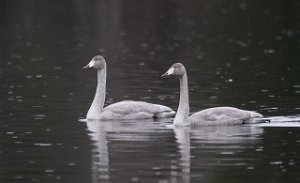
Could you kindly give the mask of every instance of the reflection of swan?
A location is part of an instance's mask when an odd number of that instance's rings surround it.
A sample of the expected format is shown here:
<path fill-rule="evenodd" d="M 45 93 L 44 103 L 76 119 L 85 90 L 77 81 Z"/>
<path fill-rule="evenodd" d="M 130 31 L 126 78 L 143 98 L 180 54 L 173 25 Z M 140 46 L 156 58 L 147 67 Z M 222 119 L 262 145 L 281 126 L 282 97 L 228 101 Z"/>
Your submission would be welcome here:
<path fill-rule="evenodd" d="M 211 174 L 218 176 L 220 172 L 212 170 L 219 166 L 218 162 L 228 161 L 231 166 L 238 166 L 253 167 L 253 163 L 241 153 L 251 150 L 259 149 L 260 145 L 259 140 L 264 129 L 251 126 L 213 126 L 197 128 L 185 127 L 175 127 L 169 124 L 171 119 L 159 119 L 159 122 L 153 119 L 123 122 L 125 121 L 114 121 L 88 120 L 86 124 L 88 129 L 90 138 L 93 142 L 92 157 L 92 183 L 103 182 L 117 182 L 129 180 L 144 180 L 159 174 L 158 178 L 172 183 L 181 182 L 190 182 L 190 177 L 201 174 L 201 176 L 212 178 Z M 227 156 L 232 156 L 228 160 Z M 234 158 L 234 163 L 230 161 Z M 174 134 L 176 141 L 174 143 Z M 232 154 L 237 155 L 233 157 Z"/>
<path fill-rule="evenodd" d="M 191 147 L 190 140 L 190 128 L 188 127 L 184 127 L 186 128 L 174 128 L 175 138 L 176 136 L 176 141 L 178 144 L 179 151 L 181 158 L 180 157 L 180 162 L 178 163 L 181 170 L 181 174 L 180 179 L 182 179 L 178 182 L 190 182 L 190 169 L 191 164 L 190 155 L 191 157 L 190 148 Z M 174 182 L 176 181 L 171 181 Z"/>
<path fill-rule="evenodd" d="M 90 139 L 94 142 L 91 144 L 95 147 L 93 148 L 92 161 L 92 177 L 93 183 L 103 182 L 107 182 L 111 181 L 110 170 L 109 149 L 107 144 L 107 140 L 109 132 L 114 132 L 109 140 L 115 139 L 119 139 L 132 141 L 137 140 L 137 136 L 122 136 L 118 133 L 114 134 L 116 132 L 127 132 L 131 134 L 138 132 L 143 132 L 142 140 L 151 141 L 150 136 L 144 135 L 148 132 L 152 132 L 157 130 L 157 126 L 153 124 L 156 122 L 160 124 L 170 120 L 162 118 L 159 119 L 143 119 L 142 121 L 134 120 L 130 120 L 130 122 L 116 121 L 87 120 L 81 120 L 82 122 L 86 122 L 87 128 L 89 132 Z"/>
<path fill-rule="evenodd" d="M 92 156 L 92 170 L 93 172 L 92 177 L 93 183 L 99 182 L 100 181 L 109 180 L 109 157 L 107 143 L 106 137 L 107 133 L 106 128 L 106 124 L 104 123 L 99 123 L 95 122 L 87 121 L 87 126 L 88 130 L 92 133 L 89 134 L 91 138 L 94 142 L 93 144 L 95 147 L 94 151 L 93 151 L 95 155 Z"/>
<path fill-rule="evenodd" d="M 161 105 L 149 103 L 141 101 L 123 101 L 112 104 L 103 109 L 105 99 L 106 79 L 106 61 L 102 56 L 98 55 L 92 59 L 88 65 L 83 68 L 93 68 L 97 69 L 98 80 L 96 93 L 94 99 L 86 117 L 88 119 L 99 119 L 103 120 L 114 119 L 139 119 L 152 118 L 169 117 L 173 117 L 176 113 L 168 107 Z"/>
<path fill-rule="evenodd" d="M 243 126 L 205 126 L 200 128 L 182 127 L 173 127 L 180 155 L 180 158 L 177 163 L 175 169 L 171 171 L 172 177 L 170 182 L 190 182 L 191 174 L 193 175 L 193 170 L 203 169 L 201 176 L 204 179 L 215 176 L 208 175 L 207 172 L 211 173 L 216 171 L 208 169 L 216 167 L 217 162 L 224 161 L 231 161 L 235 158 L 225 159 L 221 159 L 225 156 L 229 156 L 238 152 L 247 151 L 248 148 L 259 148 L 258 141 L 263 132 L 263 128 L 261 128 L 250 126 Z M 243 160 L 243 157 L 236 157 L 236 164 L 232 164 L 232 166 L 245 166 L 251 168 L 252 164 L 247 164 L 247 158 Z"/>
<path fill-rule="evenodd" d="M 178 109 L 174 120 L 174 124 L 178 126 L 186 126 L 191 125 L 195 126 L 199 125 L 203 126 L 220 125 L 231 125 L 238 124 L 259 122 L 259 120 L 255 120 L 255 118 L 261 118 L 262 116 L 261 114 L 251 111 L 241 110 L 236 108 L 230 107 L 217 107 L 204 110 L 198 112 L 188 117 L 189 111 L 189 101 L 188 86 L 188 82 L 187 73 L 185 67 L 180 63 L 174 63 L 166 73 L 162 75 L 162 77 L 167 76 L 175 76 L 179 77 L 180 81 L 180 100 Z"/>

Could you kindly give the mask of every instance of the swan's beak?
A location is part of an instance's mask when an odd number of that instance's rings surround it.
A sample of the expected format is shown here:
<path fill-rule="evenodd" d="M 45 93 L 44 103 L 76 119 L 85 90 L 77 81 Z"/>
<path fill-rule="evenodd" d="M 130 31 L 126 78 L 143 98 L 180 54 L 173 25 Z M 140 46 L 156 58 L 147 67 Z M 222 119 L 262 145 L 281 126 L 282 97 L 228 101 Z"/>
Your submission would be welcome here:
<path fill-rule="evenodd" d="M 161 74 L 161 77 L 167 77 L 168 75 L 167 71 L 166 74 L 165 72 L 162 76 Z"/>
<path fill-rule="evenodd" d="M 81 69 L 88 69 L 89 68 L 89 64 L 85 66 Z"/>
<path fill-rule="evenodd" d="M 86 69 L 94 67 L 95 63 L 95 61 L 93 60 L 91 60 L 88 65 L 84 66 L 83 69 Z"/>
<path fill-rule="evenodd" d="M 161 77 L 165 77 L 170 76 L 173 74 L 174 74 L 174 69 L 172 66 L 168 71 L 161 76 Z"/>

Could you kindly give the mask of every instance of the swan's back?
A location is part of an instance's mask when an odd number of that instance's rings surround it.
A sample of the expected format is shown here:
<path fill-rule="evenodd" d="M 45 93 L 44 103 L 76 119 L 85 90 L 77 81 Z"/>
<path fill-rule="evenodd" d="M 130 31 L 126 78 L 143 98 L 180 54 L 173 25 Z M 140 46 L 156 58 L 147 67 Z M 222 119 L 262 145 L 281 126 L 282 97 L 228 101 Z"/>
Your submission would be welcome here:
<path fill-rule="evenodd" d="M 112 104 L 104 108 L 101 114 L 103 120 L 104 119 L 133 119 L 157 117 L 172 117 L 176 114 L 175 113 L 172 109 L 166 106 L 140 101 L 135 101 L 125 100 L 127 101 L 123 101 Z M 163 114 L 169 115 L 167 116 L 159 116 Z"/>
<path fill-rule="evenodd" d="M 262 115 L 256 112 L 243 110 L 231 107 L 214 107 L 216 108 L 211 108 L 200 111 L 196 113 L 195 113 L 188 118 L 188 120 L 192 125 L 197 126 L 209 126 L 220 125 L 218 126 L 227 125 L 239 125 L 245 123 L 253 123 L 260 122 L 259 120 L 255 120 L 255 118 L 259 118 L 263 117 Z"/>

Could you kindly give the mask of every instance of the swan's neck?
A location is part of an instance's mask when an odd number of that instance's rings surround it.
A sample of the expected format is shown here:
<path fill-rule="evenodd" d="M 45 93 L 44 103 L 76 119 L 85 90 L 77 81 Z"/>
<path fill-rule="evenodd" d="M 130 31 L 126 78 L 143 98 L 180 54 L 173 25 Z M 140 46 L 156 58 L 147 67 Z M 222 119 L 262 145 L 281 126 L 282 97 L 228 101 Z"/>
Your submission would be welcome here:
<path fill-rule="evenodd" d="M 87 119 L 99 119 L 99 116 L 103 109 L 104 104 L 105 100 L 106 86 L 106 64 L 103 69 L 98 69 L 97 72 L 97 84 L 96 93 L 94 99 L 90 108 L 87 114 Z"/>
<path fill-rule="evenodd" d="M 184 73 L 180 78 L 180 100 L 178 109 L 174 120 L 174 124 L 180 126 L 185 126 L 189 125 L 187 120 L 189 112 L 189 101 L 188 84 L 188 80 L 186 71 L 184 71 Z"/>

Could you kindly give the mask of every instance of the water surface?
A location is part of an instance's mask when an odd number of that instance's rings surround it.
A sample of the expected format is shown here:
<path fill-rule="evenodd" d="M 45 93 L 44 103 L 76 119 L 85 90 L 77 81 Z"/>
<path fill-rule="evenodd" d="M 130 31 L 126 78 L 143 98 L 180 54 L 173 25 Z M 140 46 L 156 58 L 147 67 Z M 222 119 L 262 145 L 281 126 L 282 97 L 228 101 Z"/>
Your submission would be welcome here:
<path fill-rule="evenodd" d="M 29 0 L 14 1 L 2 0 L 0 8 L 0 62 L 0 182 L 184 182 L 300 182 L 300 162 L 299 157 L 300 135 L 299 121 L 300 107 L 299 103 L 300 89 L 300 55 L 299 2 L 278 0 L 270 2 L 236 1 L 154 1 L 72 1 L 33 1 Z M 189 79 L 191 112 L 215 106 L 229 106 L 258 111 L 276 122 L 287 121 L 291 123 L 275 128 L 276 125 L 229 127 L 212 127 L 196 129 L 171 127 L 172 119 L 157 121 L 94 122 L 81 122 L 89 107 L 95 91 L 96 75 L 94 71 L 81 71 L 95 54 L 103 54 L 107 60 L 108 70 L 106 105 L 122 100 L 140 100 L 167 105 L 176 110 L 178 105 L 179 83 L 177 79 L 161 79 L 160 75 L 166 71 L 173 62 L 182 62 L 187 68 Z"/>

